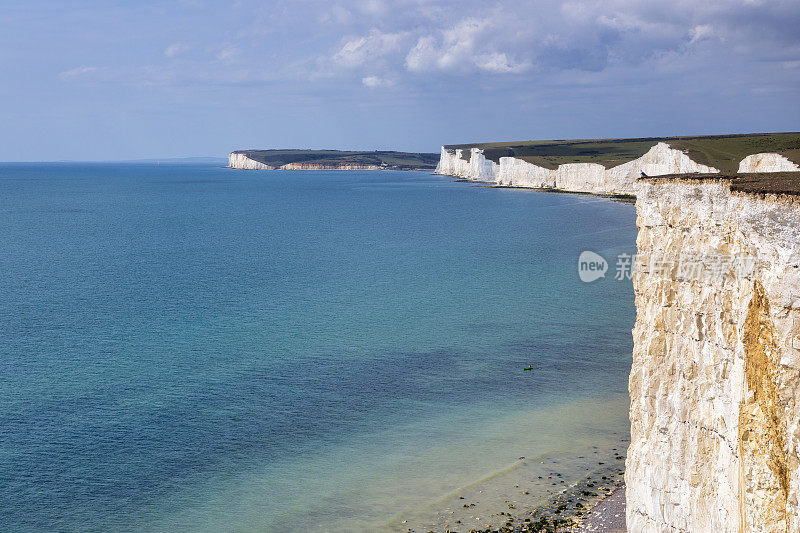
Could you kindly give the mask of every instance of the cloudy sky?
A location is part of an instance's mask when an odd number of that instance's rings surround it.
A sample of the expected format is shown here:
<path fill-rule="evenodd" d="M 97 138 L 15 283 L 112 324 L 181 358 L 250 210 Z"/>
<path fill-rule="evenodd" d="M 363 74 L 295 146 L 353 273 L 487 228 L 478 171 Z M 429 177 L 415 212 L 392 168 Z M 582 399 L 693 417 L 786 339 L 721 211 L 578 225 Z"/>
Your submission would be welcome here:
<path fill-rule="evenodd" d="M 0 160 L 83 160 L 226 155 L 229 150 L 244 148 L 335 148 L 437 151 L 442 143 L 494 140 L 613 137 L 800 130 L 800 4 L 797 0 L 547 1 L 360 0 L 226 1 L 198 0 L 28 0 L 2 2 L 0 31 Z"/>

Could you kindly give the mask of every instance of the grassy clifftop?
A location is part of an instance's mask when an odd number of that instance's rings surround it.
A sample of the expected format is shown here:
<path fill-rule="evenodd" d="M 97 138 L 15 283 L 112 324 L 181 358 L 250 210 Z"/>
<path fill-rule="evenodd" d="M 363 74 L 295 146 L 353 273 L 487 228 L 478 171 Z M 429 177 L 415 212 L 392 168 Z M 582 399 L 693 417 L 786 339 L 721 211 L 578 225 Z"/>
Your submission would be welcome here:
<path fill-rule="evenodd" d="M 658 142 L 665 142 L 673 148 L 684 151 L 696 162 L 714 167 L 724 172 L 736 172 L 739 162 L 748 155 L 764 152 L 776 152 L 800 165 L 800 133 L 763 133 L 755 134 L 645 138 L 619 139 L 592 139 L 479 143 L 471 144 L 449 145 L 444 148 L 468 150 L 461 157 L 469 159 L 468 149 L 473 147 L 483 149 L 486 158 L 499 163 L 499 157 L 509 156 L 516 157 L 545 168 L 556 169 L 560 164 L 573 163 L 598 163 L 608 168 L 622 164 L 642 156 Z"/>
<path fill-rule="evenodd" d="M 713 174 L 701 173 L 677 174 L 643 177 L 642 180 L 654 182 L 685 181 L 690 182 L 695 181 L 699 182 L 708 181 L 726 181 L 730 183 L 730 191 L 764 195 L 770 194 L 775 195 L 781 195 L 800 196 L 800 172 L 771 172 L 767 173 L 729 173 Z"/>
<path fill-rule="evenodd" d="M 310 163 L 334 167 L 350 165 L 374 165 L 401 170 L 416 169 L 432 169 L 436 167 L 440 154 L 432 153 L 411 153 L 391 151 L 349 151 L 327 150 L 291 150 L 242 150 L 234 152 L 244 154 L 251 159 L 271 166 L 278 167 L 290 163 Z"/>

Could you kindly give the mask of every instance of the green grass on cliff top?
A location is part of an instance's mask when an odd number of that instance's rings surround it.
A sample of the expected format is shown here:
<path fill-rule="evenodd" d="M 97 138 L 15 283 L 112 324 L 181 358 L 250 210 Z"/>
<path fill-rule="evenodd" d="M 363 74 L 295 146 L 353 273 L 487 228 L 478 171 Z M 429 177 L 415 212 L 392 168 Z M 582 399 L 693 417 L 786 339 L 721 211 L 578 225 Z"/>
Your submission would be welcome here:
<path fill-rule="evenodd" d="M 684 151 L 696 162 L 714 167 L 724 172 L 736 172 L 740 161 L 748 155 L 764 152 L 777 152 L 800 165 L 800 133 L 763 133 L 755 134 L 646 138 L 618 139 L 590 139 L 481 143 L 444 146 L 449 149 L 468 149 L 474 147 L 483 149 L 486 158 L 498 162 L 500 157 L 509 156 L 516 157 L 545 168 L 554 169 L 564 163 L 598 163 L 607 168 L 613 167 L 641 157 L 658 142 L 665 142 L 673 148 Z M 461 157 L 469 161 L 469 151 L 464 151 Z"/>
<path fill-rule="evenodd" d="M 439 153 L 410 153 L 391 151 L 349 151 L 327 150 L 240 150 L 235 153 L 243 153 L 251 159 L 276 167 L 289 163 L 310 163 L 333 166 L 350 164 L 371 165 L 383 165 L 400 169 L 423 168 L 435 168 L 439 159 Z"/>

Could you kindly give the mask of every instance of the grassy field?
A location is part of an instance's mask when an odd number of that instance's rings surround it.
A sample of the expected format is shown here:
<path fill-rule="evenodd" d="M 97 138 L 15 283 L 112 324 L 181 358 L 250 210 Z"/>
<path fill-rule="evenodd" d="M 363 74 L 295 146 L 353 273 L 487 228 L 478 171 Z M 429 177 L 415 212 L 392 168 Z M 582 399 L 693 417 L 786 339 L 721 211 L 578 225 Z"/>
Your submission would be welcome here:
<path fill-rule="evenodd" d="M 734 135 L 617 139 L 589 139 L 509 142 L 448 145 L 448 149 L 465 149 L 461 157 L 469 161 L 469 148 L 475 147 L 483 149 L 486 158 L 499 163 L 499 157 L 512 156 L 549 169 L 554 169 L 564 163 L 598 163 L 608 168 L 622 164 L 642 156 L 658 142 L 666 142 L 672 147 L 686 152 L 696 162 L 714 167 L 724 172 L 736 172 L 739 162 L 748 155 L 763 152 L 778 152 L 800 165 L 800 133 L 765 133 Z"/>
<path fill-rule="evenodd" d="M 362 151 L 314 150 L 240 150 L 235 153 L 243 153 L 251 159 L 276 167 L 289 163 L 311 163 L 323 165 L 337 166 L 351 164 L 384 166 L 400 170 L 417 169 L 434 169 L 439 161 L 439 154 L 433 153 L 410 153 L 391 151 L 374 151 L 370 152 Z"/>

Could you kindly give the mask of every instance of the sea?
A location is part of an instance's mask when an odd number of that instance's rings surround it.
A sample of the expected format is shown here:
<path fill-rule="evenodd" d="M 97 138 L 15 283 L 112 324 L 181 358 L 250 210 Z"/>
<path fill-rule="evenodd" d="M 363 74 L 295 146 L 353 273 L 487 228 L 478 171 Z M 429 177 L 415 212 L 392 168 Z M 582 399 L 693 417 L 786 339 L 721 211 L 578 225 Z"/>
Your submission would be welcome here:
<path fill-rule="evenodd" d="M 632 204 L 594 196 L 491 187 L 422 172 L 292 171 L 241 171 L 213 163 L 3 163 L 0 174 L 0 531 L 366 531 L 399 529 L 404 516 L 436 511 L 444 499 L 513 472 L 523 458 L 579 457 L 584 451 L 625 441 L 629 430 L 627 388 L 635 313 L 631 280 L 614 272 L 618 255 L 635 252 L 635 210 Z M 588 284 L 578 277 L 578 256 L 588 249 L 608 260 L 607 275 Z M 575 461 L 564 480 L 591 468 Z"/>

